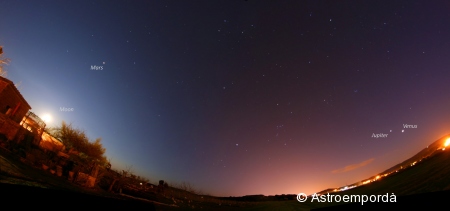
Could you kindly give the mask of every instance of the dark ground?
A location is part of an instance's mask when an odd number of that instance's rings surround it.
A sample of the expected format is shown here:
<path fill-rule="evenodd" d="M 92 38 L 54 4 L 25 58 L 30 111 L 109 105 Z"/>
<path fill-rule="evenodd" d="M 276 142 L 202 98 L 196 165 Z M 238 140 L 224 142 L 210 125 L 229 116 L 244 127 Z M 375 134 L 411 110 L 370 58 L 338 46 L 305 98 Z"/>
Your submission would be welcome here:
<path fill-rule="evenodd" d="M 253 206 L 246 203 L 236 203 L 214 198 L 212 200 L 194 201 L 187 199 L 182 202 L 180 200 L 174 201 L 165 197 L 151 197 L 153 200 L 122 194 L 109 192 L 97 187 L 89 188 L 78 185 L 67 180 L 67 178 L 59 177 L 32 165 L 23 162 L 17 154 L 11 152 L 0 146 L 0 204 L 5 206 L 17 208 L 29 207 L 36 208 L 44 208 L 47 210 L 59 210 L 63 208 L 79 209 L 84 208 L 119 208 L 126 208 L 126 210 L 135 209 L 166 211 L 179 210 L 242 210 Z"/>
<path fill-rule="evenodd" d="M 0 184 L 1 198 L 1 203 L 4 207 L 6 205 L 10 207 L 18 208 L 31 206 L 35 208 L 54 209 L 61 209 L 61 207 L 66 207 L 73 209 L 108 208 L 120 209 L 124 208 L 128 209 L 131 207 L 135 208 L 139 207 L 148 210 L 156 210 L 155 205 L 152 203 L 136 200 L 112 198 L 110 197 L 105 197 L 71 191 L 60 190 L 49 188 L 44 188 L 12 184 L 5 184 Z"/>
<path fill-rule="evenodd" d="M 450 198 L 450 152 L 441 151 L 430 158 L 418 163 L 414 167 L 408 168 L 398 173 L 370 184 L 338 193 L 340 195 L 376 195 L 390 193 L 397 195 L 396 202 L 384 202 L 376 203 L 368 202 L 363 205 L 359 203 L 336 203 L 308 202 L 300 203 L 296 200 L 279 201 L 243 202 L 231 201 L 214 198 L 210 200 L 193 200 L 188 203 L 179 201 L 170 204 L 166 201 L 146 200 L 121 194 L 112 193 L 99 188 L 87 188 L 73 183 L 64 178 L 53 175 L 47 171 L 25 164 L 14 154 L 4 150 L 0 146 L 0 204 L 17 208 L 25 207 L 42 208 L 53 210 L 64 208 L 117 208 L 153 210 L 231 210 L 355 210 L 402 210 L 410 207 L 414 210 L 432 210 L 446 207 Z"/>
<path fill-rule="evenodd" d="M 98 188 L 88 188 L 77 185 L 64 178 L 53 175 L 47 171 L 32 167 L 20 161 L 19 157 L 0 147 L 0 205 L 10 205 L 15 208 L 26 207 L 32 206 L 34 208 L 45 208 L 46 210 L 61 209 L 61 207 L 74 208 L 89 208 L 93 207 L 106 208 L 120 208 L 141 207 L 147 210 L 156 210 L 155 203 L 146 201 L 133 199 L 129 197 L 108 192 Z"/>

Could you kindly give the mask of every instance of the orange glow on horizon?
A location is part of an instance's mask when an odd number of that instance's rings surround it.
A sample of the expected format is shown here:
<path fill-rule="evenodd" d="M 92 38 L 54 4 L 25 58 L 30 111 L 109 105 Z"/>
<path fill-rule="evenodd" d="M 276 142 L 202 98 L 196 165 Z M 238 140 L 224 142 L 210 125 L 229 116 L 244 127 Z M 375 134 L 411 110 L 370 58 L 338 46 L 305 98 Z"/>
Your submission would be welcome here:
<path fill-rule="evenodd" d="M 447 138 L 445 142 L 444 147 L 447 147 L 450 143 L 450 138 Z"/>

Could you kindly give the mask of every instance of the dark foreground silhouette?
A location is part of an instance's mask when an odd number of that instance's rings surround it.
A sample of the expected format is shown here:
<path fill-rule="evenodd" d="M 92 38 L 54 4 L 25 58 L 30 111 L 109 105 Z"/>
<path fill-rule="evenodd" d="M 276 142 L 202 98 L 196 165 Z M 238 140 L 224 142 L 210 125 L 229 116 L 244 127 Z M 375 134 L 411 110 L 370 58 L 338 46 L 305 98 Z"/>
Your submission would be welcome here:
<path fill-rule="evenodd" d="M 114 210 L 125 208 L 125 210 L 141 208 L 147 211 L 156 210 L 154 204 L 147 202 L 129 199 L 131 200 L 104 197 L 81 193 L 62 190 L 43 188 L 19 185 L 6 184 L 0 183 L 0 187 L 1 203 L 2 207 L 8 207 L 16 209 L 25 207 L 42 208 L 46 210 L 59 210 L 68 208 L 72 210 L 78 209 L 86 210 L 90 210 L 93 208 L 110 209 L 114 208 Z"/>

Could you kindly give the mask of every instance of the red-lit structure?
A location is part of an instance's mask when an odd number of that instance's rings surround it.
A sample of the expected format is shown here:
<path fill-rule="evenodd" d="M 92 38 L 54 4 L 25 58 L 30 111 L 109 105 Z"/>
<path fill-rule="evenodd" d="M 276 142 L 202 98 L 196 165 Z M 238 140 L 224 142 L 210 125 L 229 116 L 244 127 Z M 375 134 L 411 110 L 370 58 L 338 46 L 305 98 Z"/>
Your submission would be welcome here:
<path fill-rule="evenodd" d="M 23 119 L 29 111 L 31 107 L 23 97 L 15 86 L 13 82 L 3 77 L 0 77 L 0 139 L 4 139 L 4 141 L 9 141 L 13 140 L 18 141 L 22 141 L 26 134 L 26 129 L 25 129 L 19 125 Z"/>

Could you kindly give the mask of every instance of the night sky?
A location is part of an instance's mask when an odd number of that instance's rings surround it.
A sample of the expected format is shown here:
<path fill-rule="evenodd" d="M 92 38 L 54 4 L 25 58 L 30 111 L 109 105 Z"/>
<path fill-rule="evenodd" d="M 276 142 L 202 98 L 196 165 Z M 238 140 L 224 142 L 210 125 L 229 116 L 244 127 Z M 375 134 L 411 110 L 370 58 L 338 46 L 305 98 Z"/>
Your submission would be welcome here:
<path fill-rule="evenodd" d="M 155 183 L 162 179 L 171 184 L 187 182 L 202 192 L 218 196 L 266 195 L 312 193 L 331 188 L 344 186 L 368 178 L 410 157 L 429 144 L 450 132 L 450 3 L 446 1 L 270 1 L 255 0 L 190 1 L 2 1 L 0 8 L 0 43 L 11 62 L 6 68 L 9 79 L 18 84 L 20 91 L 38 116 L 49 114 L 54 118 L 48 126 L 56 126 L 65 121 L 82 130 L 93 140 L 100 137 L 114 168 L 120 170 L 132 166 L 133 172 Z M 404 124 L 414 125 L 418 128 L 404 128 Z M 74 111 L 59 111 L 63 106 Z"/>

